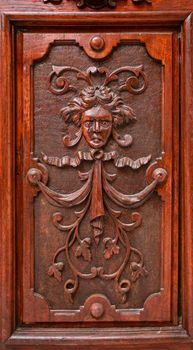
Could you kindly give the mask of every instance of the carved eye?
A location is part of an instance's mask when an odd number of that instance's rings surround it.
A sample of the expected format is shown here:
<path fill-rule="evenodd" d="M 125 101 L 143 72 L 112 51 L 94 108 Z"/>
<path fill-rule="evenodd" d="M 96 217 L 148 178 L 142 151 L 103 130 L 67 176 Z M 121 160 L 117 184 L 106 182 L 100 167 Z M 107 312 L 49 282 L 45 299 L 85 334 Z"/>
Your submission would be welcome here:
<path fill-rule="evenodd" d="M 109 121 L 101 121 L 100 123 L 102 127 L 107 128 L 109 127 L 110 123 Z"/>
<path fill-rule="evenodd" d="M 89 129 L 93 127 L 94 123 L 93 121 L 85 121 L 84 124 L 85 127 Z"/>

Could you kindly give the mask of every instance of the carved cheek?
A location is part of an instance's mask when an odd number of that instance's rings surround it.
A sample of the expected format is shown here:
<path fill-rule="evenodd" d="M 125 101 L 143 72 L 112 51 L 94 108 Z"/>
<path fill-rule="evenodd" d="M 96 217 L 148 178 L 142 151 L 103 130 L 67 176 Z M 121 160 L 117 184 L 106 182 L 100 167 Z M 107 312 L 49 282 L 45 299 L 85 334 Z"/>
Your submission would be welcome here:
<path fill-rule="evenodd" d="M 90 143 L 92 135 L 92 131 L 88 128 L 83 125 L 82 127 L 83 135 L 85 139 L 88 143 Z"/>
<path fill-rule="evenodd" d="M 103 137 L 105 140 L 109 140 L 108 139 L 111 133 L 112 129 L 112 125 L 111 124 L 108 128 L 104 129 L 103 130 Z"/>

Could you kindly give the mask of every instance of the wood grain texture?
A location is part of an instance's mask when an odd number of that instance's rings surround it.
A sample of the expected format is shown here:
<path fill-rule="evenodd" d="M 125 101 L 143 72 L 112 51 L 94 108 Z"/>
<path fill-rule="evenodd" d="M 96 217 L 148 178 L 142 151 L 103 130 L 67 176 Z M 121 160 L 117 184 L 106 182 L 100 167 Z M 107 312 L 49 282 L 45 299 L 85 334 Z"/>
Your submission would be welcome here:
<path fill-rule="evenodd" d="M 183 322 L 185 327 L 190 335 L 193 336 L 193 290 L 192 286 L 193 280 L 193 251 L 192 218 L 192 196 L 193 192 L 192 185 L 193 185 L 192 178 L 192 143 L 193 141 L 192 128 L 190 130 L 190 124 L 192 127 L 193 118 L 193 95 L 188 93 L 192 87 L 193 81 L 193 66 L 192 55 L 193 33 L 193 19 L 191 14 L 184 23 L 182 47 L 183 53 L 183 60 L 184 64 L 182 69 L 181 78 L 183 82 L 182 87 L 182 124 L 183 130 L 182 139 L 183 151 L 182 155 L 184 175 L 182 182 L 182 192 L 184 193 L 183 200 L 183 221 L 182 225 L 183 231 L 182 239 L 183 261 L 181 269 L 182 279 L 182 288 Z"/>
<path fill-rule="evenodd" d="M 125 41 L 126 37 L 131 40 L 131 39 L 135 39 L 135 40 L 139 37 L 141 41 L 145 41 L 147 44 L 148 49 L 152 56 L 155 55 L 156 59 L 161 58 L 164 65 L 165 63 L 166 67 L 166 71 L 165 74 L 169 77 L 170 72 L 171 70 L 170 66 L 172 61 L 170 56 L 170 59 L 169 56 L 172 52 L 169 48 L 172 43 L 172 36 L 167 34 L 155 34 L 157 35 L 151 34 L 132 34 L 128 36 L 127 34 L 127 36 L 123 34 L 123 38 Z M 25 37 L 24 54 L 25 70 L 25 76 L 23 80 L 24 82 L 24 88 L 23 90 L 25 95 L 30 92 L 30 87 L 31 85 L 29 79 L 29 62 L 32 63 L 32 56 L 28 53 L 32 53 L 31 47 L 35 48 L 34 52 L 33 54 L 35 58 L 37 57 L 38 47 L 37 35 L 35 35 L 33 40 L 33 36 L 31 33 L 30 35 L 26 34 Z M 163 276 L 164 274 L 165 278 L 163 281 L 163 285 L 168 286 L 167 289 L 168 288 L 166 293 L 170 293 L 166 295 L 170 295 L 171 291 L 169 291 L 169 286 L 168 282 L 165 282 L 170 280 L 168 273 L 170 271 L 172 271 L 168 269 L 169 264 L 169 260 L 172 259 L 169 252 L 169 249 L 166 248 L 171 244 L 169 236 L 168 236 L 167 240 L 163 239 L 163 247 L 165 254 L 166 254 L 164 258 L 165 264 L 164 263 L 165 269 L 165 274 L 163 271 Z M 145 320 L 147 316 L 149 318 L 153 317 L 155 320 L 159 321 L 160 319 L 164 319 L 164 317 L 169 317 L 170 312 L 166 313 L 166 308 L 162 315 L 158 316 L 158 312 L 154 313 L 152 312 L 152 308 L 154 308 L 154 298 L 150 297 L 146 303 L 146 305 L 150 304 L 151 306 L 150 305 L 151 312 L 149 311 L 145 311 L 145 313 L 142 317 L 143 320 Z M 168 88 L 171 83 L 171 80 L 167 79 L 167 83 L 165 86 L 166 91 L 164 92 L 165 96 L 165 99 L 169 102 L 165 103 L 164 108 L 166 108 L 165 114 L 163 114 L 163 118 L 165 118 L 164 115 L 167 115 L 167 121 L 168 129 L 169 131 L 168 116 L 170 115 L 171 111 L 171 103 L 172 99 L 170 93 L 171 89 Z M 169 151 L 171 146 L 169 146 L 169 141 L 170 137 L 168 137 L 163 128 L 164 137 L 163 140 L 163 150 L 164 148 L 167 155 L 168 153 L 168 161 L 166 156 L 165 160 L 166 158 L 166 168 L 168 168 L 169 170 L 170 165 L 170 161 L 171 151 Z M 27 103 L 24 107 L 26 117 L 27 115 L 29 116 L 25 118 L 25 124 L 24 129 L 26 135 L 27 129 L 28 129 L 30 124 L 29 123 L 30 117 L 29 113 L 30 109 L 27 107 L 30 103 L 30 95 L 28 95 L 28 99 L 24 98 L 25 101 L 29 100 L 28 101 L 28 105 Z M 163 45 L 168 48 L 166 49 L 168 50 L 158 49 L 159 45 L 153 45 L 153 38 L 160 39 L 161 39 L 161 45 Z M 43 35 L 39 41 L 41 49 L 42 51 L 43 43 L 44 41 L 45 43 L 45 50 L 48 46 L 48 41 L 46 35 Z M 29 239 L 25 240 L 26 243 L 24 251 L 26 252 L 30 250 L 33 257 L 33 250 L 31 245 L 29 246 L 28 242 L 31 242 L 31 239 L 27 238 Z M 63 317 L 61 312 L 57 312 L 55 316 L 53 312 L 51 317 L 58 317 L 56 318 L 61 321 L 62 321 L 62 317 Z M 60 147 L 59 138 L 57 142 L 57 131 L 56 133 L 56 137 L 54 137 L 54 143 L 52 147 L 54 150 L 54 144 L 58 143 L 58 147 Z M 37 138 L 36 143 L 36 152 L 39 152 L 39 147 L 42 148 L 43 144 L 39 144 Z M 167 197 L 167 189 L 165 193 L 161 190 L 160 194 L 162 193 L 164 200 L 168 201 Z M 171 204 L 168 202 L 169 206 L 166 210 L 168 216 L 170 217 L 169 211 L 171 214 Z M 26 153 L 27 151 L 27 143 L 29 143 L 29 137 L 27 137 L 27 138 L 24 142 L 26 146 Z M 45 321 L 47 316 L 42 311 L 41 314 L 41 319 L 42 321 L 44 316 L 46 318 L 44 319 Z M 27 309 L 25 312 L 26 317 L 26 321 L 30 319 L 28 313 Z M 165 232 L 170 231 L 170 227 L 166 228 L 166 224 L 163 224 L 163 227 L 165 227 Z M 25 282 L 24 282 L 27 288 L 28 288 L 29 283 L 25 277 Z M 29 226 L 29 222 L 27 218 L 26 223 L 26 229 L 23 230 L 26 231 L 28 226 Z M 43 279 L 45 275 L 43 274 L 41 278 L 41 287 L 43 284 Z M 133 320 L 137 320 L 139 316 L 135 315 Z M 58 301 L 61 297 L 61 292 L 57 297 Z M 169 309 L 171 307 L 170 303 L 168 298 L 168 305 Z M 44 109 L 46 109 L 46 99 L 45 98 Z M 155 300 L 159 299 L 158 295 L 155 295 Z M 27 90 L 26 87 L 27 81 L 29 81 L 28 85 L 29 83 Z M 50 35 L 48 35 L 49 39 L 51 39 L 51 33 Z M 167 225 L 169 225 L 170 225 L 170 218 L 169 220 Z M 35 42 L 36 44 L 35 46 L 31 43 Z M 45 152 L 49 154 L 49 149 Z M 28 272 L 24 270 L 24 275 Z M 159 155 L 159 150 L 155 152 L 158 152 L 158 153 L 155 154 Z M 51 164 L 50 162 L 50 158 L 48 158 L 49 162 L 47 162 Z M 26 171 L 28 170 L 28 166 L 26 166 Z M 162 303 L 166 304 L 166 298 L 164 302 Z M 52 106 L 55 106 L 55 104 L 51 103 Z M 49 299 L 52 298 L 50 293 Z M 42 81 L 46 81 L 44 77 Z M 40 84 L 38 82 L 38 85 L 40 89 Z M 119 55 L 119 51 L 117 51 L 118 54 L 117 58 Z M 49 142 L 51 142 L 51 140 L 49 137 Z M 30 300 L 31 298 L 31 291 L 30 293 Z M 41 74 L 40 73 L 38 69 L 38 74 Z M 161 298 L 163 297 L 164 299 L 164 293 Z M 52 35 L 53 39 L 55 35 Z M 140 111 L 139 113 L 138 111 L 138 115 L 140 115 Z M 39 135 L 40 129 L 37 135 Z M 84 302 L 84 298 L 82 302 L 83 304 Z M 140 124 L 139 126 L 139 131 L 140 129 Z M 44 142 L 42 138 L 40 139 Z M 44 147 L 44 152 L 45 150 L 45 145 Z M 45 289 L 43 295 L 46 291 Z M 164 316 L 167 314 L 169 316 Z M 67 37 L 70 38 L 70 35 Z M 52 91 L 55 93 L 55 90 Z M 141 113 L 142 116 L 144 114 L 142 113 Z M 135 156 L 135 153 L 132 154 Z M 27 258 L 26 262 L 29 259 Z M 44 301 L 41 298 L 42 302 Z M 27 55 L 25 55 L 26 51 Z M 152 87 L 153 89 L 153 85 L 152 83 Z M 42 118 L 41 116 L 41 120 L 43 120 Z M 47 136 L 45 136 L 46 138 L 47 140 Z M 26 158 L 27 160 L 27 156 L 26 154 Z M 133 184 L 134 186 L 134 182 L 133 180 Z M 170 192 L 168 189 L 168 193 Z M 161 308 L 160 311 L 162 313 Z M 50 123 L 47 124 L 51 125 Z M 62 301 L 61 299 L 60 304 Z M 20 139 L 20 137 L 17 138 Z M 57 163 L 54 164 L 57 165 Z M 72 38 L 72 33 L 71 36 Z M 62 153 L 62 148 L 61 151 Z M 56 153 L 57 155 L 57 150 Z M 41 248 L 41 243 L 40 246 Z M 29 282 L 29 277 L 28 280 Z M 59 289 L 58 292 L 59 294 Z"/>
<path fill-rule="evenodd" d="M 1 305 L 0 309 L 1 319 L 1 338 L 5 339 L 10 336 L 14 328 L 14 314 L 15 286 L 13 277 L 15 274 L 15 251 L 14 247 L 15 235 L 14 229 L 15 211 L 15 168 L 14 145 L 14 121 L 13 96 L 12 82 L 13 76 L 13 63 L 12 59 L 13 55 L 12 49 L 12 45 L 10 40 L 12 33 L 11 27 L 2 14 L 1 17 L 1 69 L 1 77 L 2 81 L 0 94 L 1 104 L 0 102 L 1 114 L 1 155 L 0 159 L 1 175 L 1 212 L 0 216 L 1 220 L 1 255 L 2 261 L 0 269 L 1 283 Z M 6 27 L 6 31 L 2 30 L 2 29 Z M 2 97 L 6 95 L 6 100 Z"/>
<path fill-rule="evenodd" d="M 192 0 L 183 0 L 183 4 L 180 0 L 155 0 L 150 4 L 144 1 L 141 3 L 136 4 L 130 0 L 118 0 L 116 8 L 113 11 L 114 13 L 124 11 L 134 11 L 138 12 L 157 11 L 186 11 L 190 13 L 193 9 Z M 45 4 L 42 0 L 27 0 L 27 5 L 25 0 L 7 0 L 6 3 L 2 0 L 0 0 L 0 4 L 1 8 L 9 11 L 12 10 L 18 10 L 18 6 L 22 12 L 31 11 L 41 11 L 45 12 L 62 11 L 77 11 L 76 1 L 72 0 L 63 0 L 63 2 L 56 4 L 49 3 Z M 94 9 L 87 9 L 87 12 L 94 12 Z M 113 10 L 105 9 L 105 13 Z"/>
<path fill-rule="evenodd" d="M 180 327 L 164 327 L 160 331 L 160 327 L 151 329 L 143 327 L 143 333 L 141 332 L 141 328 L 131 327 L 133 328 L 120 328 L 116 330 L 111 328 L 101 329 L 83 330 L 78 335 L 76 330 L 70 329 L 66 332 L 62 329 L 44 329 L 37 328 L 32 330 L 18 329 L 11 337 L 8 342 L 9 345 L 21 346 L 29 346 L 35 347 L 38 343 L 43 349 L 49 338 L 50 343 L 50 347 L 52 350 L 56 346 L 64 350 L 65 350 L 69 347 L 73 349 L 73 347 L 80 346 L 83 350 L 85 347 L 97 349 L 101 346 L 107 349 L 113 348 L 117 349 L 120 347 L 123 349 L 135 350 L 136 348 L 145 350 L 149 348 L 159 350 L 165 349 L 177 350 L 182 348 L 187 350 L 191 350 L 192 346 L 189 338 L 184 330 Z"/>
<path fill-rule="evenodd" d="M 1 59 L 0 114 L 1 176 L 1 212 L 0 216 L 2 225 L 0 250 L 3 264 L 0 264 L 1 297 L 0 310 L 1 321 L 0 326 L 1 350 L 14 349 L 23 350 L 36 349 L 43 350 L 60 348 L 64 350 L 69 349 L 121 349 L 160 350 L 164 349 L 177 350 L 192 350 L 193 346 L 192 338 L 193 328 L 192 278 L 193 274 L 192 257 L 192 189 L 192 167 L 191 163 L 192 155 L 192 73 L 192 16 L 187 17 L 193 9 L 192 1 L 154 1 L 150 9 L 149 4 L 134 5 L 128 2 L 119 1 L 116 10 L 104 10 L 100 13 L 90 10 L 78 12 L 75 2 L 68 1 L 61 5 L 44 4 L 40 1 L 28 1 L 10 0 L 6 2 L 0 0 L 1 16 Z M 20 228 L 22 221 L 22 214 L 19 209 L 22 204 L 22 192 L 16 202 L 18 207 L 14 210 L 15 175 L 21 171 L 21 160 L 23 156 L 23 146 L 21 137 L 16 138 L 17 155 L 16 170 L 14 161 L 15 149 L 15 120 L 14 73 L 14 41 L 16 37 L 16 24 L 29 30 L 40 25 L 42 29 L 36 28 L 39 32 L 46 26 L 58 26 L 62 25 L 94 24 L 99 26 L 99 19 L 111 31 L 109 25 L 117 25 L 117 32 L 121 26 L 140 24 L 143 32 L 145 25 L 150 31 L 150 26 L 159 26 L 155 29 L 160 31 L 160 26 L 165 30 L 176 30 L 180 33 L 182 45 L 181 70 L 181 82 L 179 88 L 182 93 L 181 131 L 182 139 L 181 147 L 182 161 L 183 165 L 180 171 L 181 176 L 180 209 L 183 203 L 183 227 L 181 231 L 180 248 L 181 262 L 182 294 L 182 326 L 176 327 L 172 325 L 167 329 L 161 325 L 157 328 L 151 324 L 147 325 L 140 324 L 137 332 L 135 328 L 112 328 L 106 331 L 104 325 L 96 329 L 96 324 L 86 332 L 83 328 L 76 328 L 70 331 L 68 324 L 63 325 L 66 329 L 60 329 L 56 326 L 49 328 L 47 324 L 40 328 L 33 326 L 18 329 L 22 312 L 21 302 L 22 294 L 16 300 L 15 284 L 21 279 L 22 274 L 15 275 L 15 252 L 23 247 L 19 239 L 16 248 L 14 228 Z M 175 223 L 182 220 L 178 210 L 178 205 L 175 205 L 174 213 L 175 221 L 174 230 L 178 230 Z M 173 62 L 173 73 L 177 83 L 179 74 L 176 57 Z M 172 38 L 174 45 L 174 58 L 179 55 L 177 47 L 178 40 L 176 36 Z M 18 33 L 18 51 L 23 51 L 22 33 Z M 174 303 L 181 298 L 175 287 L 172 292 Z M 18 80 L 17 97 L 22 95 L 22 85 Z M 175 118 L 175 139 L 178 140 L 178 122 Z M 173 109 L 178 116 L 178 100 L 174 100 Z M 22 72 L 22 59 L 16 70 L 19 76 Z M 174 163 L 174 173 L 178 175 L 177 155 Z M 19 98 L 17 111 L 18 116 L 22 108 L 22 102 Z M 175 312 L 172 318 L 176 324 L 181 322 L 181 318 L 177 319 Z M 173 96 L 178 95 L 178 82 L 173 91 Z M 17 120 L 18 129 L 22 127 L 22 117 Z M 17 175 L 17 188 L 22 186 L 22 182 Z M 174 149 L 174 154 L 178 153 L 177 140 Z M 18 265 L 22 266 L 22 259 L 18 259 Z M 178 193 L 175 197 L 175 203 L 178 203 Z M 19 218 L 15 226 L 15 214 Z M 175 239 L 172 244 L 176 246 L 177 241 Z M 177 276 L 173 275 L 175 285 Z M 177 272 L 177 264 L 173 269 Z M 178 255 L 175 248 L 174 256 Z"/>

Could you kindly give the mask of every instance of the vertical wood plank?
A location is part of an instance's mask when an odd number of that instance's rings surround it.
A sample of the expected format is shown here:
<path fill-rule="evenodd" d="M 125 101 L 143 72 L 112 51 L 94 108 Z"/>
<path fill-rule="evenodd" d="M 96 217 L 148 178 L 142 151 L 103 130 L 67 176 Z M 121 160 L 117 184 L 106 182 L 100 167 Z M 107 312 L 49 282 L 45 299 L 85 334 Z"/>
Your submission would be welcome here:
<path fill-rule="evenodd" d="M 14 205 L 14 168 L 14 156 L 13 152 L 14 148 L 14 138 L 13 101 L 13 93 L 14 75 L 12 65 L 13 61 L 12 52 L 12 29 L 7 16 L 3 14 L 1 16 L 1 46 L 0 50 L 1 54 L 0 75 L 1 86 L 0 95 L 0 161 L 1 174 L 0 183 L 1 190 L 0 192 L 1 206 L 1 218 L 0 216 L 1 228 L 0 232 L 1 236 L 1 254 L 2 264 L 0 264 L 1 271 L 0 275 L 1 279 L 1 337 L 2 341 L 6 340 L 12 333 L 14 322 L 14 267 L 15 263 L 14 254 L 14 241 L 15 237 L 14 226 L 14 214 L 15 210 Z"/>
<path fill-rule="evenodd" d="M 182 87 L 182 127 L 183 133 L 182 137 L 183 177 L 182 189 L 183 199 L 183 258 L 182 271 L 183 289 L 182 287 L 183 297 L 182 307 L 183 309 L 183 322 L 184 326 L 188 331 L 191 336 L 193 336 L 193 16 L 192 14 L 184 21 L 182 44 L 182 73 L 181 77 Z"/>

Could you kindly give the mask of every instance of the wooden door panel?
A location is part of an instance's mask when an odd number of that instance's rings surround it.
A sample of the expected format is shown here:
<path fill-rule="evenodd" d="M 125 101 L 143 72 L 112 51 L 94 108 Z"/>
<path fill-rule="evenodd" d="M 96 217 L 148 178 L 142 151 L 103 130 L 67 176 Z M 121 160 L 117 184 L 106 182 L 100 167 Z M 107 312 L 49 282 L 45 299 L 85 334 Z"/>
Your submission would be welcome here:
<path fill-rule="evenodd" d="M 171 32 L 112 32 L 86 32 L 78 29 L 76 33 L 25 33 L 19 32 L 17 40 L 18 64 L 17 71 L 22 83 L 22 89 L 18 88 L 18 111 L 17 148 L 23 150 L 23 156 L 19 151 L 17 160 L 19 176 L 17 192 L 23 215 L 18 218 L 19 258 L 23 263 L 20 285 L 20 295 L 21 317 L 24 323 L 45 322 L 137 322 L 141 321 L 158 322 L 177 322 L 177 267 L 178 225 L 176 219 L 178 190 L 178 110 L 177 106 L 178 92 L 174 87 L 178 80 L 178 69 L 173 66 L 177 56 L 176 35 Z"/>
<path fill-rule="evenodd" d="M 1 173 L 1 215 L 0 316 L 0 349 L 100 349 L 192 349 L 192 234 L 191 230 L 192 192 L 191 138 L 192 108 L 192 18 L 190 1 L 166 1 L 119 1 L 113 10 L 105 0 L 99 3 L 105 6 L 100 9 L 93 9 L 94 0 L 85 0 L 81 11 L 77 6 L 82 2 L 67 1 L 17 0 L 0 1 L 1 93 L 0 113 Z M 179 121 L 179 106 L 182 110 Z"/>

